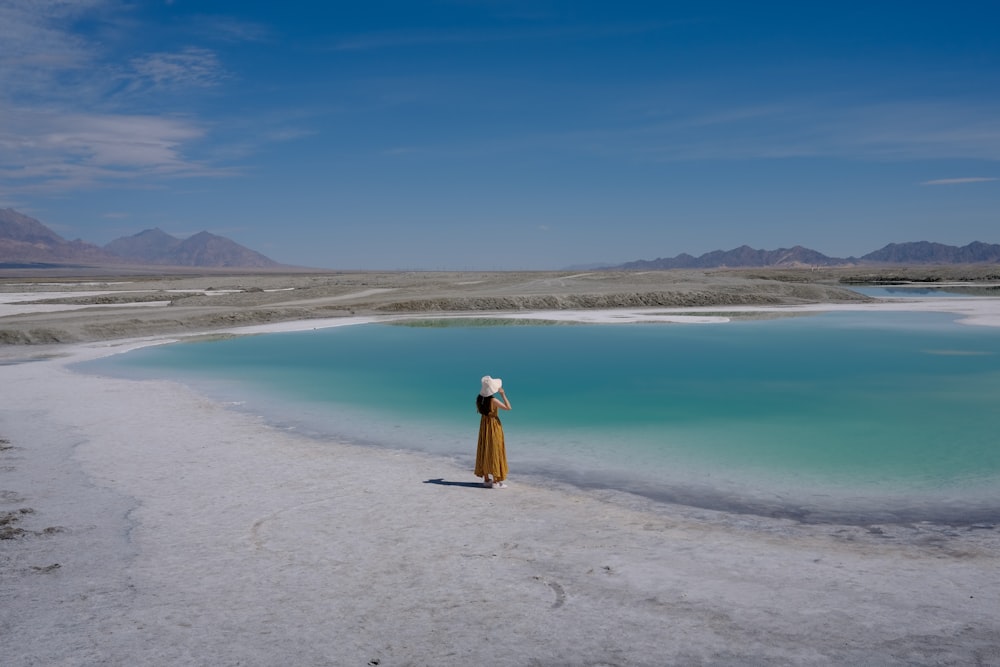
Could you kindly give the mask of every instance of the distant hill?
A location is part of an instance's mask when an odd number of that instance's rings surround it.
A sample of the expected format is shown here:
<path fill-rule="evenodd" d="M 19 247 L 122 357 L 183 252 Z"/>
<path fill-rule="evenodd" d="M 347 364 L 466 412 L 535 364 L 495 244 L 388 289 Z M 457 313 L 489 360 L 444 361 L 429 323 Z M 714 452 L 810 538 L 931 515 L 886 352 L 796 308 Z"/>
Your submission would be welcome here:
<path fill-rule="evenodd" d="M 774 250 L 757 250 L 745 245 L 728 251 L 717 250 L 695 257 L 688 254 L 681 254 L 671 258 L 660 258 L 653 260 L 640 260 L 626 263 L 613 268 L 625 270 L 651 270 L 689 268 L 784 267 L 815 266 L 834 266 L 854 263 L 855 260 L 832 258 L 815 251 L 799 246 Z"/>
<path fill-rule="evenodd" d="M 757 250 L 745 245 L 729 251 L 716 250 L 696 257 L 683 253 L 672 258 L 660 258 L 653 260 L 638 260 L 607 268 L 622 270 L 656 270 L 690 268 L 700 269 L 717 268 L 778 267 L 815 267 L 848 266 L 863 264 L 961 264 L 1000 263 L 1000 245 L 976 242 L 960 247 L 922 241 L 905 243 L 893 243 L 859 258 L 834 258 L 801 246 L 771 250 Z"/>
<path fill-rule="evenodd" d="M 179 239 L 159 229 L 148 229 L 132 236 L 116 239 L 102 248 L 81 240 L 67 241 L 37 220 L 10 209 L 0 209 L 0 265 L 12 266 L 53 265 L 153 265 L 191 267 L 245 268 L 273 268 L 283 266 L 265 256 L 224 237 L 204 231 L 185 239 Z M 1000 263 L 1000 245 L 975 242 L 959 247 L 924 241 L 892 244 L 858 258 L 835 258 L 801 246 L 771 250 L 758 250 L 745 245 L 728 251 L 716 250 L 697 257 L 684 253 L 674 257 L 635 261 L 615 266 L 588 265 L 588 269 L 647 270 L 681 269 L 854 266 L 868 264 L 963 264 Z"/>
<path fill-rule="evenodd" d="M 143 231 L 130 237 L 119 238 L 105 245 L 104 249 L 113 255 L 138 261 L 142 263 L 161 264 L 168 258 L 170 250 L 181 241 L 157 228 Z"/>
<path fill-rule="evenodd" d="M 137 263 L 178 266 L 209 267 L 272 268 L 280 265 L 276 262 L 229 239 L 204 231 L 182 240 L 172 236 L 157 228 L 141 232 L 133 236 L 120 238 L 106 245 L 104 249 L 114 256 Z"/>
<path fill-rule="evenodd" d="M 47 264 L 154 265 L 196 267 L 249 268 L 269 268 L 282 266 L 272 260 L 229 239 L 206 232 L 201 232 L 182 241 L 158 229 L 147 230 L 133 236 L 117 239 L 102 248 L 80 240 L 68 241 L 37 220 L 10 209 L 0 209 L 0 263 L 10 265 Z"/>
<path fill-rule="evenodd" d="M 113 257 L 99 247 L 79 240 L 68 241 L 36 220 L 10 209 L 0 209 L 0 262 L 11 263 L 59 263 L 104 262 L 113 261 Z"/>
<path fill-rule="evenodd" d="M 959 247 L 923 241 L 897 244 L 892 243 L 879 250 L 860 257 L 863 261 L 875 263 L 923 264 L 959 264 L 992 263 L 1000 262 L 1000 245 L 975 242 Z"/>

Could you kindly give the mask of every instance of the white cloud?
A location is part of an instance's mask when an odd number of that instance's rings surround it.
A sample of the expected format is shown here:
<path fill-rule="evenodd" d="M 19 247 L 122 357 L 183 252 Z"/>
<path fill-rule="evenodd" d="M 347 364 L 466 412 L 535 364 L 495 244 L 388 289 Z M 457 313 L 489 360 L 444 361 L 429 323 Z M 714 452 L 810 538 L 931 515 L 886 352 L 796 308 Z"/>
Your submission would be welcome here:
<path fill-rule="evenodd" d="M 204 133 L 189 123 L 161 117 L 141 116 L 100 116 L 75 115 L 58 117 L 56 126 L 45 138 L 51 147 L 59 151 L 77 155 L 94 164 L 116 168 L 121 167 L 157 168 L 174 167 L 183 168 L 184 162 L 179 156 L 179 150 L 183 142 L 198 138 Z"/>
<path fill-rule="evenodd" d="M 189 119 L 141 115 L 64 113 L 43 113 L 5 109 L 5 122 L 0 130 L 0 182 L 8 189 L 24 192 L 48 192 L 159 179 L 167 177 L 218 176 L 229 172 L 188 159 L 183 152 L 184 146 L 203 137 L 205 131 Z"/>
<path fill-rule="evenodd" d="M 930 180 L 922 182 L 921 185 L 927 186 L 948 185 L 987 182 L 999 181 L 1000 179 L 993 177 L 964 177 L 962 178 L 950 178 Z"/>
<path fill-rule="evenodd" d="M 0 98 L 15 99 L 44 99 L 59 91 L 58 82 L 70 80 L 91 69 L 95 62 L 95 51 L 91 43 L 66 29 L 77 17 L 89 11 L 96 11 L 106 4 L 104 0 L 81 0 L 77 3 L 57 0 L 8 0 L 0 4 Z"/>
<path fill-rule="evenodd" d="M 53 192 L 126 183 L 151 188 L 165 178 L 232 174 L 191 157 L 208 139 L 206 127 L 195 115 L 164 112 L 163 108 L 185 108 L 192 100 L 179 92 L 196 92 L 219 85 L 227 75 L 214 51 L 194 46 L 148 53 L 123 53 L 116 48 L 131 39 L 117 40 L 130 18 L 128 6 L 115 0 L 1 0 L 0 5 L 0 194 Z M 83 32 L 78 25 L 81 19 L 101 28 Z"/>

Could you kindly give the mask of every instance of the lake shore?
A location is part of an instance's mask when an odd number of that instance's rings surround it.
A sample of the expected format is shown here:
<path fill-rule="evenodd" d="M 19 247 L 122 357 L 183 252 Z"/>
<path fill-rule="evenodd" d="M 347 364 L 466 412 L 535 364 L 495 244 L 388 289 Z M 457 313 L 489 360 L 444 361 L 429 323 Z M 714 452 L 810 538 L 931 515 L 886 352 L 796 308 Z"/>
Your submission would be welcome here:
<path fill-rule="evenodd" d="M 0 620 L 3 664 L 132 665 L 360 665 L 498 664 L 506 665 L 989 664 L 1000 661 L 1000 532 L 995 525 L 820 525 L 666 505 L 623 494 L 516 482 L 503 490 L 484 490 L 466 468 L 441 457 L 307 439 L 203 398 L 180 385 L 85 376 L 69 369 L 71 363 L 186 336 L 244 334 L 351 323 L 386 317 L 467 314 L 482 311 L 429 307 L 488 299 L 593 299 L 600 291 L 580 277 L 547 275 L 493 282 L 473 296 L 460 285 L 437 291 L 385 282 L 343 285 L 320 297 L 271 283 L 222 294 L 182 297 L 211 303 L 143 306 L 123 289 L 74 284 L 68 291 L 118 292 L 119 304 L 3 316 L 1 330 L 61 336 L 56 342 L 0 346 L 5 401 L 0 409 L 0 531 Z M 922 299 L 912 304 L 846 297 L 837 303 L 807 298 L 798 286 L 773 305 L 697 296 L 704 287 L 693 278 L 686 295 L 714 301 L 667 312 L 666 306 L 487 310 L 499 316 L 629 321 L 668 318 L 728 317 L 740 312 L 886 308 L 943 310 L 978 325 L 1000 325 L 996 301 Z M 760 293 L 739 281 L 719 293 L 766 300 L 787 288 L 770 286 Z M 654 282 L 643 295 L 683 293 L 683 289 Z M 281 321 L 255 320 L 267 308 Z M 629 294 L 620 282 L 605 295 Z M 308 308 L 308 318 L 291 318 L 296 308 Z M 475 276 L 448 277 L 455 284 Z"/>
<path fill-rule="evenodd" d="M 307 320 L 367 316 L 490 313 L 666 307 L 722 307 L 870 301 L 832 280 L 819 280 L 807 273 L 779 279 L 738 272 L 672 271 L 638 272 L 398 272 L 260 274 L 161 276 L 110 275 L 73 278 L 7 277 L 0 275 L 0 326 L 0 343 L 18 346 L 86 342 L 169 334 L 188 335 L 209 330 Z"/>

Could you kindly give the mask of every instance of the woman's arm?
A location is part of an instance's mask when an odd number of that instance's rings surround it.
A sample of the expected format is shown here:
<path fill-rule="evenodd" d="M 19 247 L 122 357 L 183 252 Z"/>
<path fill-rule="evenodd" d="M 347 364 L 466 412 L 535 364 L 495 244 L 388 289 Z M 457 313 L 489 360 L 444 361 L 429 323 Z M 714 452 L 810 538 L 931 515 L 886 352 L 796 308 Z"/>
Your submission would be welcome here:
<path fill-rule="evenodd" d="M 509 400 L 506 395 L 505 391 L 502 387 L 499 389 L 499 393 L 503 399 L 502 402 L 498 399 L 494 398 L 493 401 L 497 404 L 498 409 L 511 410 L 512 408 Z"/>

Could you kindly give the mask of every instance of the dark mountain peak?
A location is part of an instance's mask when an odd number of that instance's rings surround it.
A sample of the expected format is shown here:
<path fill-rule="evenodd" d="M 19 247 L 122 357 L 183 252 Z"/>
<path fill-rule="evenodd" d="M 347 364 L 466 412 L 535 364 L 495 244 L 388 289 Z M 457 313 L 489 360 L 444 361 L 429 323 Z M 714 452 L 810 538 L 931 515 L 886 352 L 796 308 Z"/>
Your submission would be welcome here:
<path fill-rule="evenodd" d="M 101 248 L 81 240 L 67 241 L 37 220 L 9 208 L 0 210 L 0 262 L 67 263 L 119 264 L 123 263 L 184 266 L 262 268 L 276 267 L 281 265 L 260 254 L 223 237 L 204 231 L 182 241 L 158 228 L 147 229 L 132 236 L 119 238 Z"/>
<path fill-rule="evenodd" d="M 102 249 L 78 239 L 70 242 L 35 219 L 8 208 L 0 210 L 0 261 L 9 262 L 106 262 L 111 259 Z"/>
<path fill-rule="evenodd" d="M 57 244 L 66 242 L 64 238 L 57 234 L 37 220 L 9 208 L 0 210 L 0 238 L 8 240 L 17 241 L 26 243 Z"/>
<path fill-rule="evenodd" d="M 107 251 L 126 261 L 153 264 L 183 266 L 264 268 L 278 266 L 276 262 L 229 239 L 203 230 L 185 239 L 179 239 L 157 228 L 145 230 L 133 236 L 118 239 L 105 246 Z"/>
<path fill-rule="evenodd" d="M 151 263 L 155 264 L 168 263 L 168 256 L 172 249 L 181 241 L 157 228 L 145 230 L 133 236 L 119 238 L 107 244 L 104 249 L 111 254 L 126 260 L 142 263 Z"/>
<path fill-rule="evenodd" d="M 206 231 L 202 231 L 180 242 L 172 251 L 170 256 L 174 264 L 186 266 L 249 267 L 261 268 L 279 266 L 274 261 L 229 239 Z"/>
<path fill-rule="evenodd" d="M 983 243 L 977 241 L 961 247 L 926 241 L 901 243 L 891 243 L 876 251 L 860 257 L 862 261 L 880 263 L 917 264 L 991 263 L 1000 262 L 1000 245 Z"/>
<path fill-rule="evenodd" d="M 180 240 L 157 227 L 154 228 L 148 229 L 138 233 L 133 238 L 141 237 L 144 238 L 151 238 L 170 239 L 176 241 Z"/>
<path fill-rule="evenodd" d="M 758 250 L 746 245 L 729 250 L 718 250 L 706 253 L 696 258 L 684 253 L 672 258 L 659 258 L 655 260 L 642 260 L 626 263 L 613 268 L 628 270 L 646 270 L 692 268 L 708 269 L 713 268 L 822 266 L 841 266 L 861 263 L 902 264 L 957 264 L 1000 263 L 1000 245 L 974 242 L 962 247 L 958 247 L 925 241 L 903 243 L 891 243 L 879 250 L 865 255 L 860 258 L 833 258 L 800 245 L 774 250 Z"/>
<path fill-rule="evenodd" d="M 846 260 L 828 257 L 816 251 L 798 245 L 791 248 L 780 248 L 776 250 L 757 250 L 745 244 L 731 250 L 717 250 L 706 253 L 697 258 L 685 253 L 680 254 L 673 258 L 661 258 L 651 261 L 641 260 L 624 264 L 617 268 L 629 270 L 647 270 L 685 268 L 721 268 L 787 266 L 832 266 L 846 263 Z"/>

